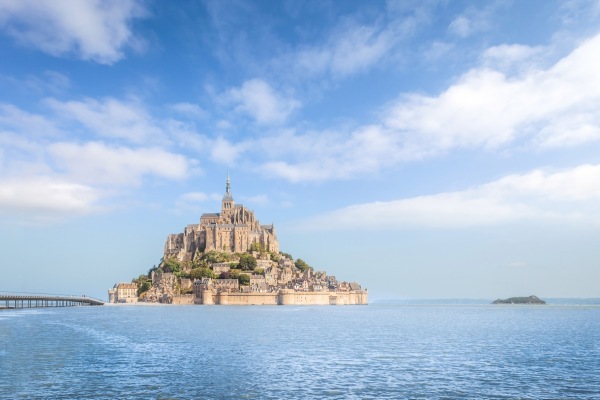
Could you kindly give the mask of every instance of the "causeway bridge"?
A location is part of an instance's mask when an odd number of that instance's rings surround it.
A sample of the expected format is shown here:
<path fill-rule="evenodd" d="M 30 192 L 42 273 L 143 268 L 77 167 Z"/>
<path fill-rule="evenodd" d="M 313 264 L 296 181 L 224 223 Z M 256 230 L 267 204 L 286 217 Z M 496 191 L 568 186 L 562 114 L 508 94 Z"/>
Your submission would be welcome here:
<path fill-rule="evenodd" d="M 103 305 L 105 302 L 101 300 L 85 296 L 58 295 L 54 294 L 38 294 L 26 293 L 4 292 L 0 291 L 0 309 L 4 308 L 8 309 L 46 307 L 58 307 L 81 306 L 94 306 Z"/>

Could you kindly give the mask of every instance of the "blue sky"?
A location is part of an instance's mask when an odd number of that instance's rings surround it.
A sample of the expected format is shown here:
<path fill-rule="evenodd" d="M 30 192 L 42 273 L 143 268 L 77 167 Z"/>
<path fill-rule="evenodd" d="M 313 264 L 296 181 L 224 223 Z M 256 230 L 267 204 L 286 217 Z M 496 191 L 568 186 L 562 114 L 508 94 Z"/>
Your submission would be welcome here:
<path fill-rule="evenodd" d="M 159 262 L 166 236 L 198 221 L 201 213 L 218 211 L 229 172 L 235 201 L 253 209 L 262 223 L 275 223 L 282 250 L 340 278 L 359 281 L 370 290 L 371 298 L 490 298 L 535 294 L 541 297 L 600 297 L 600 25 L 599 1 L 277 1 L 68 1 L 0 0 L 0 290 L 84 294 L 103 297 L 114 282 L 130 280 Z"/>

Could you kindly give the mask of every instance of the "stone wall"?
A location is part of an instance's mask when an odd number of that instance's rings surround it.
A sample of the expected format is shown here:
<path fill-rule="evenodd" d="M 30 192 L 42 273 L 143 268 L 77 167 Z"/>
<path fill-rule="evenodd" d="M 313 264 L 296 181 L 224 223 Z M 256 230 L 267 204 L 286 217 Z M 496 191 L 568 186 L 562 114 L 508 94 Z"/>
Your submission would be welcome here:
<path fill-rule="evenodd" d="M 188 295 L 174 295 L 172 298 L 172 304 L 178 304 L 183 305 L 194 304 L 194 296 L 190 294 L 186 294 Z"/>
<path fill-rule="evenodd" d="M 278 305 L 278 297 L 276 293 L 237 293 L 221 292 L 215 295 L 215 304 L 224 305 Z"/>
<path fill-rule="evenodd" d="M 299 292 L 289 289 L 283 289 L 278 292 L 262 293 L 216 292 L 212 290 L 203 290 L 200 297 L 194 297 L 193 304 L 216 305 L 364 305 L 368 304 L 368 291 L 364 290 L 345 292 Z"/>

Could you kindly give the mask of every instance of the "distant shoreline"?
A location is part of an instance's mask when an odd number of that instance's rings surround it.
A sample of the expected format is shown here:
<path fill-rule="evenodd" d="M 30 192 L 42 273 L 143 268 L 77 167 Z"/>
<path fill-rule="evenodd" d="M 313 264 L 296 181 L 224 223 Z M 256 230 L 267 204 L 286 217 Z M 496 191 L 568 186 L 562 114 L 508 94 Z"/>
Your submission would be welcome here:
<path fill-rule="evenodd" d="M 371 305 L 489 305 L 495 299 L 487 298 L 473 299 L 463 298 L 454 299 L 449 298 L 445 299 L 378 299 L 371 301 Z M 545 298 L 547 305 L 600 305 L 600 298 Z"/>

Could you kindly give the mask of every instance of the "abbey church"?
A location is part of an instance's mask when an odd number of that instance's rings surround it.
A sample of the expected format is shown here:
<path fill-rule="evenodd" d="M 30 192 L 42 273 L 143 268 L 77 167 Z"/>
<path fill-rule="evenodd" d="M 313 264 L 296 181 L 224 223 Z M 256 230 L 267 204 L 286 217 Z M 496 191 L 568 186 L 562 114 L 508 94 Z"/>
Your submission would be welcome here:
<path fill-rule="evenodd" d="M 279 253 L 279 245 L 273 225 L 261 225 L 252 211 L 240 204 L 236 204 L 231 193 L 230 179 L 228 175 L 220 213 L 206 213 L 201 215 L 199 224 L 193 224 L 186 226 L 183 233 L 168 235 L 164 250 L 164 259 L 176 257 L 179 261 L 192 261 L 197 251 L 201 252 L 216 251 L 232 253 L 242 253 L 248 251 L 255 242 L 263 249 L 275 253 Z"/>

